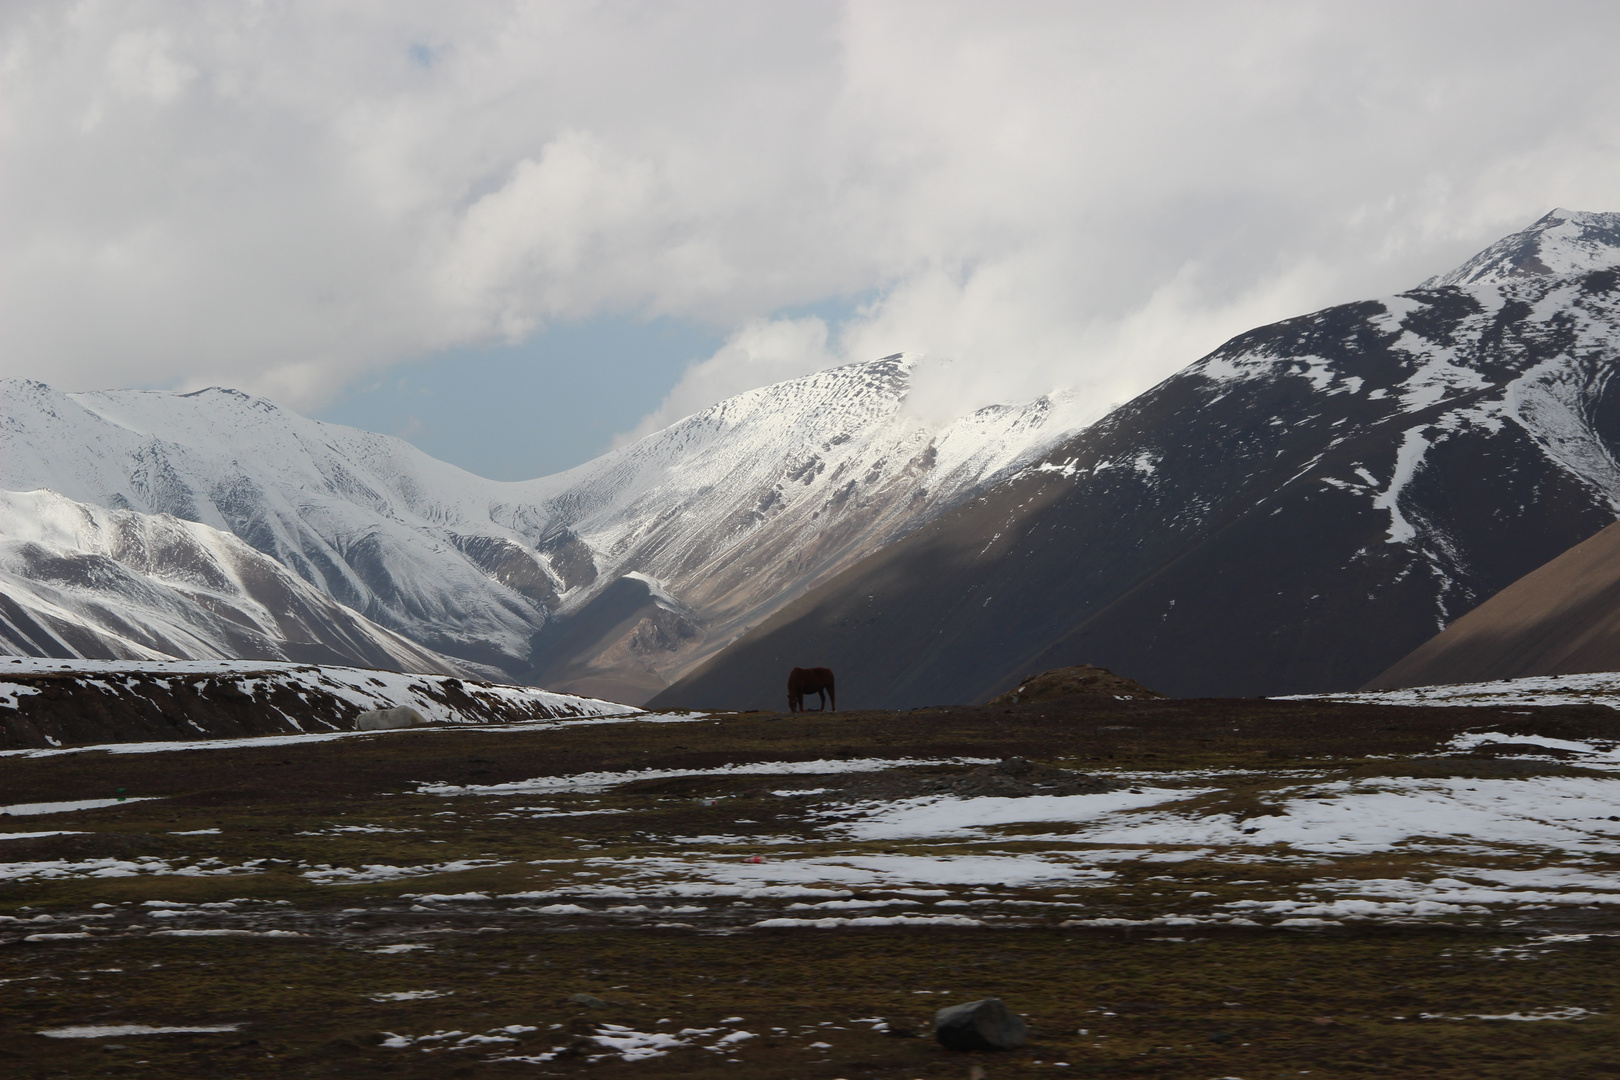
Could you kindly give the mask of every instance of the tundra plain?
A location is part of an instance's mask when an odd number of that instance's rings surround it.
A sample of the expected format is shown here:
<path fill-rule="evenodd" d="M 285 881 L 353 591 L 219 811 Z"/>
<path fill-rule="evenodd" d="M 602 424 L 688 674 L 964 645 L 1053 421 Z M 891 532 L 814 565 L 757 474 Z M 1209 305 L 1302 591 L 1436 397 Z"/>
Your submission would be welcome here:
<path fill-rule="evenodd" d="M 1615 966 L 1620 957 L 1620 714 L 1601 705 L 1482 707 L 1248 700 L 1132 700 L 1079 696 L 1033 704 L 846 713 L 675 713 L 537 720 L 533 723 L 6 752 L 0 848 L 0 1064 L 14 1077 L 143 1076 L 964 1078 L 976 1064 L 991 1079 L 1060 1076 L 1270 1080 L 1287 1076 L 1553 1077 L 1618 1075 Z M 1029 1021 L 1031 1045 L 1013 1053 L 963 1055 L 935 1045 L 927 1027 L 936 1008 L 994 994 Z"/>

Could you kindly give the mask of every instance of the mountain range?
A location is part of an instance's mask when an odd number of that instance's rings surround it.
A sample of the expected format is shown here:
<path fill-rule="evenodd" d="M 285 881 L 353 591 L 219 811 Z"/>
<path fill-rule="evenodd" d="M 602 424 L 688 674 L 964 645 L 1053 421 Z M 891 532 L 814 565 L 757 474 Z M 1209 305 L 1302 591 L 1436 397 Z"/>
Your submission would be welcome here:
<path fill-rule="evenodd" d="M 1620 342 L 1620 215 L 1555 211 L 1450 271 L 1398 295 L 1332 307 L 1244 333 L 1093 424 L 1073 393 L 984 409 L 938 425 L 907 406 L 916 358 L 899 354 L 749 391 L 567 472 L 524 482 L 492 482 L 431 458 L 399 439 L 310 420 L 239 390 L 62 392 L 31 380 L 0 380 L 0 651 L 43 657 L 314 660 L 527 683 L 635 704 L 779 708 L 788 667 L 835 667 L 842 704 L 883 708 L 986 699 L 1045 669 L 1090 662 L 1174 695 L 1263 695 L 1352 689 L 1375 677 L 1481 602 L 1620 516 L 1620 399 L 1608 386 Z"/>
<path fill-rule="evenodd" d="M 1250 696 L 1350 689 L 1374 677 L 1488 597 L 1616 520 L 1620 510 L 1620 390 L 1610 382 L 1620 350 L 1620 215 L 1555 211 L 1456 268 L 1399 295 L 1336 306 L 1241 334 L 994 486 L 803 595 L 650 703 L 779 708 L 786 668 L 814 664 L 838 671 L 841 703 L 877 708 L 987 699 L 1039 671 L 1080 663 L 1098 664 L 1174 696 Z"/>
<path fill-rule="evenodd" d="M 308 660 L 397 666 L 533 683 L 635 704 L 801 591 L 1021 467 L 1075 427 L 1076 403 L 1061 396 L 975 412 L 943 427 L 927 424 L 903 408 L 915 361 L 898 355 L 830 370 L 739 395 L 566 473 L 526 482 L 496 483 L 432 459 L 399 439 L 318 422 L 238 391 L 65 393 L 27 379 L 0 381 L 0 488 L 13 493 L 0 532 L 0 649 L 24 655 Z"/>

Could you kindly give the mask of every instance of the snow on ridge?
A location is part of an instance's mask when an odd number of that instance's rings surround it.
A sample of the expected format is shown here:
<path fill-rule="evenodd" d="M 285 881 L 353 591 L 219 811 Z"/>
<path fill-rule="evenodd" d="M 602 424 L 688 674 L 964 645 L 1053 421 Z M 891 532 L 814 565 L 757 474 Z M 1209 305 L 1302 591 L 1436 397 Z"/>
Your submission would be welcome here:
<path fill-rule="evenodd" d="M 902 410 L 915 358 L 897 354 L 747 391 L 567 472 L 517 483 L 487 480 L 431 458 L 402 440 L 308 419 L 252 395 L 218 387 L 189 393 L 119 390 L 67 394 L 30 380 L 0 379 L 0 490 L 48 490 L 87 506 L 178 518 L 235 535 L 340 604 L 446 655 L 525 671 L 535 633 L 557 613 L 574 610 L 626 572 L 645 575 L 669 601 L 692 607 L 692 590 L 725 591 L 716 579 L 741 552 L 768 549 L 777 571 L 754 569 L 760 604 L 835 521 L 859 513 L 842 548 L 822 555 L 835 563 L 880 545 L 970 495 L 1065 435 L 1077 412 L 1065 395 L 979 411 L 935 432 Z M 53 545 L 69 551 L 82 528 L 58 521 Z"/>
<path fill-rule="evenodd" d="M 1415 475 L 1430 444 L 1425 435 L 1426 427 L 1416 427 L 1407 430 L 1397 454 L 1396 464 L 1386 489 L 1374 496 L 1372 506 L 1390 513 L 1391 522 L 1386 543 L 1409 544 L 1417 535 L 1417 529 L 1404 515 L 1399 505 L 1400 495 Z"/>
<path fill-rule="evenodd" d="M 658 532 L 712 537 L 722 517 L 736 510 L 734 492 L 754 492 L 768 501 L 767 518 L 799 502 L 825 503 L 830 488 L 871 477 L 878 486 L 909 465 L 923 484 L 958 489 L 984 483 L 1069 433 L 1075 408 L 1057 408 L 1049 398 L 1017 406 L 993 406 L 955 420 L 936 432 L 902 408 L 916 358 L 900 356 L 846 365 L 740 394 L 547 482 L 568 481 L 574 506 L 570 526 L 611 562 L 616 554 L 633 550 L 648 513 L 658 506 L 681 505 L 691 520 Z M 675 585 L 680 575 L 673 566 L 654 564 L 638 568 Z M 680 551 L 685 541 L 660 541 Z"/>
<path fill-rule="evenodd" d="M 378 702 L 388 699 L 390 704 L 410 704 L 431 720 L 438 715 L 446 722 L 456 722 L 455 715 L 440 704 L 417 705 L 413 684 L 442 684 L 448 680 L 462 682 L 479 693 L 514 702 L 532 702 L 558 707 L 580 707 L 583 715 L 610 715 L 640 713 L 639 709 L 618 703 L 553 692 L 538 687 L 465 680 L 436 673 L 408 672 L 335 665 L 248 659 L 97 660 L 32 657 L 0 657 L 0 684 L 5 684 L 8 675 L 34 675 L 67 671 L 89 678 L 137 677 L 168 678 L 229 676 L 297 679 L 308 676 L 333 693 L 364 708 L 378 707 Z"/>
<path fill-rule="evenodd" d="M 485 674 L 481 665 L 462 664 L 427 650 L 338 604 L 228 532 L 168 515 L 149 515 L 82 504 L 46 489 L 29 492 L 0 492 L 0 582 L 14 609 L 0 621 L 0 652 L 76 655 L 89 651 L 155 661 L 186 656 L 222 658 L 242 654 L 293 659 L 287 648 L 325 647 L 331 655 L 417 670 Z"/>
<path fill-rule="evenodd" d="M 1419 288 L 1492 284 L 1527 275 L 1559 276 L 1620 266 L 1620 213 L 1573 211 L 1556 208 L 1527 228 L 1499 240 L 1452 271 L 1426 279 Z"/>
<path fill-rule="evenodd" d="M 300 695 L 320 694 L 363 710 L 409 705 L 432 724 L 482 727 L 521 724 L 616 722 L 657 718 L 628 705 L 537 688 L 460 679 L 446 675 L 261 660 L 183 660 L 163 662 L 120 660 L 62 660 L 54 658 L 20 657 L 0 659 L 0 704 L 35 689 L 31 681 L 41 675 L 67 676 L 105 691 L 141 694 L 145 686 L 158 685 L 172 692 L 188 684 L 205 694 L 214 681 L 224 681 L 261 703 L 266 713 L 283 715 L 287 729 L 280 733 L 227 737 L 211 736 L 200 728 L 196 739 L 0 751 L 0 757 L 19 754 L 35 756 L 99 749 L 123 753 L 270 744 L 274 740 L 302 742 L 376 732 L 356 732 L 338 726 L 315 710 L 295 710 L 296 716 L 283 713 L 275 703 L 277 691 L 291 689 Z"/>
<path fill-rule="evenodd" d="M 1620 308 L 1608 294 L 1585 293 L 1572 281 L 1537 274 L 1470 282 L 1458 287 L 1475 304 L 1449 332 L 1449 339 L 1432 340 L 1408 320 L 1440 302 L 1419 290 L 1378 300 L 1385 312 L 1369 320 L 1395 337 L 1384 347 L 1396 364 L 1387 385 L 1371 385 L 1364 374 L 1350 376 L 1342 367 L 1363 361 L 1275 353 L 1268 343 L 1247 347 L 1240 337 L 1184 371 L 1211 381 L 1217 393 L 1227 393 L 1234 384 L 1291 377 L 1304 378 L 1318 395 L 1349 393 L 1370 401 L 1387 402 L 1389 414 L 1430 412 L 1456 401 L 1456 406 L 1408 429 L 1387 482 L 1364 476 L 1376 508 L 1391 514 L 1390 542 L 1412 543 L 1419 531 L 1401 514 L 1400 493 L 1422 467 L 1425 450 L 1457 431 L 1477 425 L 1494 432 L 1506 421 L 1523 428 L 1552 462 L 1600 494 L 1620 514 L 1620 466 L 1588 419 L 1589 404 L 1607 381 L 1606 359 L 1620 350 Z M 1497 355 L 1485 347 L 1487 333 L 1509 313 L 1517 335 L 1558 345 L 1556 353 L 1505 371 L 1518 357 Z M 1583 216 L 1615 226 L 1615 261 L 1620 264 L 1620 214 Z M 1346 489 L 1363 486 L 1342 480 Z"/>

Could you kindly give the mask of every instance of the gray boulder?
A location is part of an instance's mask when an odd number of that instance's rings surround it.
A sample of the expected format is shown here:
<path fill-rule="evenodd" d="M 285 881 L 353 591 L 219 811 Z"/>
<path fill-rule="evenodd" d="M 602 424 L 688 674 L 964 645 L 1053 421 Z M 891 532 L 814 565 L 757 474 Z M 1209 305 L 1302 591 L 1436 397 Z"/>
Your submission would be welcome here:
<path fill-rule="evenodd" d="M 390 708 L 366 710 L 358 715 L 355 724 L 355 731 L 393 730 L 425 726 L 429 723 L 418 711 L 409 706 L 399 706 Z"/>
<path fill-rule="evenodd" d="M 608 1007 L 609 1003 L 591 994 L 578 992 L 568 995 L 565 1002 L 581 1005 L 593 1009 L 604 1009 Z"/>
<path fill-rule="evenodd" d="M 1027 1039 L 1026 1026 L 1021 1018 L 1007 1008 L 1000 998 L 991 997 L 977 1001 L 940 1009 L 935 1016 L 935 1038 L 946 1049 L 965 1051 L 1008 1050 L 1025 1046 Z"/>

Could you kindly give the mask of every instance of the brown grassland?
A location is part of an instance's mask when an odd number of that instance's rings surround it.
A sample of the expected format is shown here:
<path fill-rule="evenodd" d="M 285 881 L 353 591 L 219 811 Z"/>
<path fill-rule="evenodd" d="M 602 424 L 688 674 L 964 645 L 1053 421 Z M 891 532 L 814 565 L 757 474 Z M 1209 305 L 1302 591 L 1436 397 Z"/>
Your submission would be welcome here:
<path fill-rule="evenodd" d="M 1580 765 L 1498 751 L 1450 754 L 1444 744 L 1463 729 L 1615 738 L 1616 713 L 1597 707 L 1504 711 L 1256 701 L 1130 701 L 1077 697 L 1032 705 L 827 714 L 726 714 L 683 722 L 564 723 L 531 729 L 465 727 L 155 753 L 82 752 L 0 758 L 0 804 L 143 797 L 103 808 L 5 819 L 9 831 L 65 833 L 0 840 L 0 1072 L 9 1077 L 591 1077 L 890 1078 L 1141 1077 L 1264 1080 L 1286 1077 L 1520 1078 L 1620 1076 L 1619 919 L 1602 905 L 1570 904 L 1418 920 L 1372 920 L 1311 928 L 1164 921 L 1242 898 L 1289 897 L 1322 876 L 1380 878 L 1443 874 L 1446 854 L 1402 847 L 1329 860 L 1278 849 L 1246 862 L 1219 852 L 1125 859 L 1077 893 L 1072 882 L 945 884 L 929 896 L 977 904 L 985 925 L 756 926 L 794 911 L 790 897 L 642 891 L 614 900 L 599 885 L 630 869 L 701 853 L 719 863 L 827 856 L 945 857 L 986 851 L 984 837 L 862 840 L 828 830 L 843 776 L 715 773 L 543 792 L 489 792 L 485 786 L 603 771 L 687 770 L 833 758 L 1023 758 L 1128 785 L 1147 775 L 1200 787 L 1195 812 L 1243 820 L 1268 814 L 1279 788 L 1312 778 L 1582 776 Z M 1028 1019 L 1031 1045 L 1005 1053 L 950 1053 L 928 1037 L 933 1009 L 994 994 Z M 1002 828 L 992 845 L 1000 855 L 1084 849 L 1050 823 Z M 73 1025 L 228 1026 L 232 1031 L 52 1038 L 39 1033 Z M 603 1037 L 666 1032 L 686 1043 L 661 1055 L 625 1061 Z M 844 891 L 880 914 L 920 901 L 919 892 L 875 886 Z M 94 876 L 93 868 L 146 859 L 145 867 L 222 871 Z M 970 765 L 929 765 L 906 773 L 912 785 L 957 779 Z M 1558 854 L 1516 850 L 1494 856 L 1502 866 L 1539 866 Z M 1561 1011 L 1571 1018 L 1529 1022 L 1475 1018 Z M 459 793 L 421 791 L 422 784 L 479 786 Z"/>

